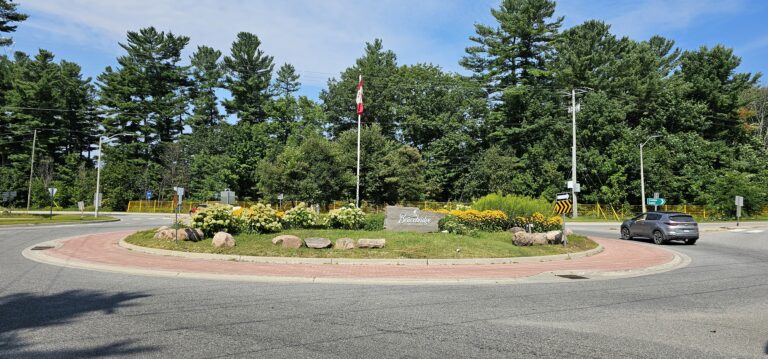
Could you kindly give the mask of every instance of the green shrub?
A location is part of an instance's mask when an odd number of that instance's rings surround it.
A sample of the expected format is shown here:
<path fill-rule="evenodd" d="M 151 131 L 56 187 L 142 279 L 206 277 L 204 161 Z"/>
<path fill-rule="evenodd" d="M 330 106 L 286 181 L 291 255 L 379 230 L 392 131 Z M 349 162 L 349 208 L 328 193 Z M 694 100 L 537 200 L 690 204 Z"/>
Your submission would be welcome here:
<path fill-rule="evenodd" d="M 222 231 L 232 234 L 238 233 L 241 226 L 240 220 L 232 213 L 232 206 L 220 204 L 215 204 L 206 208 L 199 208 L 192 218 L 192 226 L 195 228 L 200 228 L 204 233 L 206 237 L 211 237 L 216 233 Z"/>
<path fill-rule="evenodd" d="M 376 231 L 384 229 L 385 215 L 384 213 L 372 213 L 366 215 L 363 225 L 363 229 L 367 231 Z"/>
<path fill-rule="evenodd" d="M 438 222 L 438 226 L 441 231 L 446 231 L 450 233 L 461 235 L 474 235 L 476 232 L 476 230 L 468 227 L 469 226 L 465 225 L 461 219 L 455 216 L 451 215 L 447 215 Z"/>
<path fill-rule="evenodd" d="M 328 223 L 331 228 L 342 229 L 361 229 L 365 219 L 365 214 L 360 208 L 355 208 L 354 204 L 350 204 L 341 208 L 333 210 L 329 212 Z"/>
<path fill-rule="evenodd" d="M 282 226 L 278 218 L 275 210 L 268 204 L 258 203 L 243 211 L 240 215 L 243 225 L 244 230 L 251 233 L 266 233 L 277 232 L 281 230 Z"/>
<path fill-rule="evenodd" d="M 300 202 L 297 206 L 286 211 L 283 217 L 283 224 L 288 228 L 309 228 L 315 225 L 317 220 L 317 216 L 313 210 L 307 206 L 304 202 Z"/>

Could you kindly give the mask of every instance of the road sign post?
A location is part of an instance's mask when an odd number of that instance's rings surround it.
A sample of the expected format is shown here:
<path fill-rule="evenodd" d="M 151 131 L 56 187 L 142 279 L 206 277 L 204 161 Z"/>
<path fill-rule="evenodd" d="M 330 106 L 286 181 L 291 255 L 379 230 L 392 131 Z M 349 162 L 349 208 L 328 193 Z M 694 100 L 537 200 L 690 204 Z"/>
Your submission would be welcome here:
<path fill-rule="evenodd" d="M 52 209 L 54 202 L 54 197 L 57 192 L 57 188 L 53 187 L 49 187 L 48 190 L 50 197 L 50 214 L 49 219 L 53 220 L 52 219 Z"/>
<path fill-rule="evenodd" d="M 182 206 L 183 197 L 184 193 L 184 188 L 182 187 L 173 187 L 174 191 L 176 192 L 177 198 L 177 202 L 175 220 L 175 241 L 178 242 L 178 231 L 179 225 L 178 220 L 179 212 Z"/>
<path fill-rule="evenodd" d="M 741 196 L 736 196 L 735 198 L 736 212 L 736 224 L 738 228 L 740 220 L 741 215 L 741 211 L 743 204 L 743 197 Z"/>
<path fill-rule="evenodd" d="M 572 211 L 572 204 L 569 193 L 560 193 L 556 195 L 555 212 L 561 215 L 563 223 L 562 226 L 562 242 L 564 246 L 567 245 L 566 224 L 565 218 L 565 214 Z"/>

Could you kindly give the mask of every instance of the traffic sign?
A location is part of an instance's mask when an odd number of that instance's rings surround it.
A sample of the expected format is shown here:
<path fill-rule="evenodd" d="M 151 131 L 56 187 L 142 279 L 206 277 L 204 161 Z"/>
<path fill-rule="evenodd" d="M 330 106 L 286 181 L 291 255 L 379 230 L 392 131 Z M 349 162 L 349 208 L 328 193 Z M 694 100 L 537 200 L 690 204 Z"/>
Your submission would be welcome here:
<path fill-rule="evenodd" d="M 646 198 L 646 203 L 647 205 L 660 206 L 664 205 L 666 202 L 667 201 L 663 198 Z"/>
<path fill-rule="evenodd" d="M 151 200 L 153 193 L 152 191 L 146 191 L 146 200 Z"/>
<path fill-rule="evenodd" d="M 559 214 L 564 214 L 568 213 L 572 211 L 572 203 L 570 199 L 563 199 L 565 200 L 560 200 L 556 201 L 555 206 L 555 212 Z"/>
<path fill-rule="evenodd" d="M 568 193 L 559 193 L 556 195 L 556 199 L 559 200 L 566 200 L 570 198 L 570 194 Z"/>
<path fill-rule="evenodd" d="M 48 191 L 51 197 L 55 196 L 57 192 L 57 188 L 53 187 L 49 187 L 51 188 L 48 188 Z"/>

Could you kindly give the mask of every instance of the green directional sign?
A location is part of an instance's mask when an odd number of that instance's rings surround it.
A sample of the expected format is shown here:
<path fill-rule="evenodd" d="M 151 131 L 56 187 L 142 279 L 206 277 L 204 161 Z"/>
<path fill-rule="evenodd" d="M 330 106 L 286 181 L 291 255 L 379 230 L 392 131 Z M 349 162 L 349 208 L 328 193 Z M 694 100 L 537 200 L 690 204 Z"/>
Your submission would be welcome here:
<path fill-rule="evenodd" d="M 647 198 L 646 200 L 646 204 L 648 205 L 657 206 L 661 206 L 665 204 L 666 202 L 667 201 L 663 198 Z"/>

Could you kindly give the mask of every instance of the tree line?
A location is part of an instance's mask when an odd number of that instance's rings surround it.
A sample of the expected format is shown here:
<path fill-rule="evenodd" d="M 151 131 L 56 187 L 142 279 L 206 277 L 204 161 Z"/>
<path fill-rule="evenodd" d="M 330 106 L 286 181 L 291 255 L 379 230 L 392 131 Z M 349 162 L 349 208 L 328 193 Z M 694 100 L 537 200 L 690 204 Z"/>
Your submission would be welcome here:
<path fill-rule="evenodd" d="M 582 203 L 640 204 L 639 144 L 658 134 L 644 149 L 646 190 L 661 193 L 671 204 L 706 204 L 729 212 L 734 195 L 744 195 L 747 210 L 754 211 L 768 204 L 768 125 L 766 121 L 768 90 L 757 83 L 761 75 L 737 72 L 741 60 L 723 45 L 684 51 L 676 48 L 673 40 L 657 36 L 640 41 L 611 34 L 610 25 L 594 19 L 564 30 L 562 17 L 554 17 L 556 2 L 549 0 L 504 0 L 491 11 L 495 24 L 477 24 L 465 56 L 457 60 L 471 75 L 452 74 L 433 64 L 400 64 L 379 38 L 365 45 L 361 57 L 329 82 L 316 101 L 297 94 L 302 81 L 296 68 L 287 63 L 278 66 L 262 49 L 258 35 L 241 31 L 233 41 L 228 55 L 209 46 L 198 46 L 189 59 L 181 58 L 190 38 L 150 27 L 128 32 L 116 65 L 107 67 L 96 79 L 84 78 L 80 67 L 43 49 L 33 55 L 20 52 L 0 58 L 0 191 L 16 191 L 18 204 L 26 197 L 33 136 L 36 132 L 36 165 L 32 172 L 32 199 L 38 205 L 48 203 L 47 186 L 58 186 L 57 203 L 64 206 L 94 198 L 98 136 L 113 137 L 104 146 L 101 178 L 105 204 L 117 210 L 150 191 L 159 199 L 168 199 L 174 186 L 185 187 L 192 200 L 208 200 L 227 187 L 243 199 L 275 201 L 280 193 L 286 201 L 322 203 L 355 197 L 356 141 L 355 93 L 359 75 L 364 78 L 365 111 L 362 117 L 361 199 L 378 204 L 415 200 L 466 201 L 494 192 L 549 198 L 564 190 L 571 171 L 571 89 L 581 89 L 577 117 L 577 170 Z M 10 33 L 26 17 L 8 0 L 0 0 L 0 32 Z"/>

